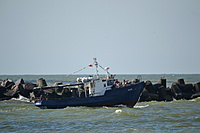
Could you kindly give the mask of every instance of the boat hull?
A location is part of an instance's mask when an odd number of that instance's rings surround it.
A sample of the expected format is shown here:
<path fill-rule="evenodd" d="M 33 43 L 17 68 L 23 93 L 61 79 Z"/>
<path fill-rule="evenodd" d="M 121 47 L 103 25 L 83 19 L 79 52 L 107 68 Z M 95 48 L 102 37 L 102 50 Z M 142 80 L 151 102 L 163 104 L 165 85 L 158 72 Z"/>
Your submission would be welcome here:
<path fill-rule="evenodd" d="M 107 90 L 103 96 L 86 97 L 78 98 L 74 98 L 56 99 L 44 100 L 40 101 L 36 101 L 35 106 L 37 106 L 43 109 L 53 109 L 64 108 L 69 106 L 73 107 L 80 106 L 94 107 L 105 106 L 114 106 L 122 104 L 122 105 L 126 105 L 129 107 L 133 107 L 137 102 L 143 90 L 144 86 L 144 82 L 141 82 L 139 83 L 123 87 L 118 88 L 111 90 Z"/>

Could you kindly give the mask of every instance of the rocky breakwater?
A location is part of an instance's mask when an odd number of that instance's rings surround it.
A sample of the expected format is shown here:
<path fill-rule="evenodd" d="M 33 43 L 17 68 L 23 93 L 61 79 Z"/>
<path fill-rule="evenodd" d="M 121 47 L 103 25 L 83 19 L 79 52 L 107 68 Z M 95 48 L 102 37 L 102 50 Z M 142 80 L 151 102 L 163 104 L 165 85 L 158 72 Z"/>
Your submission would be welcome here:
<path fill-rule="evenodd" d="M 178 79 L 176 82 L 172 83 L 171 87 L 167 87 L 167 80 L 163 78 L 161 78 L 158 83 L 153 84 L 150 80 L 145 81 L 145 85 L 144 89 L 140 98 L 140 102 L 151 101 L 169 101 L 185 99 L 187 100 L 195 98 L 200 97 L 200 82 L 193 84 L 185 84 L 185 83 L 184 79 Z M 22 79 L 18 79 L 15 83 L 12 79 L 1 80 L 0 83 L 0 101 L 3 100 L 8 100 L 12 98 L 18 98 L 19 96 L 20 95 L 27 98 L 31 101 L 34 101 L 35 97 L 33 90 L 36 87 L 47 86 L 45 79 L 41 78 L 37 80 L 37 83 L 26 82 Z M 57 90 L 46 90 L 52 92 L 48 92 L 50 96 L 50 94 L 55 97 L 56 96 L 61 95 L 59 91 Z M 61 84 L 63 83 L 58 82 L 54 84 L 56 86 Z M 134 83 L 136 82 L 132 82 L 130 83 Z"/>
<path fill-rule="evenodd" d="M 140 102 L 149 101 L 173 101 L 174 99 L 177 100 L 185 99 L 188 100 L 195 98 L 200 97 L 200 82 L 193 84 L 185 84 L 185 83 L 184 79 L 178 79 L 177 82 L 172 83 L 171 87 L 167 87 L 166 84 L 167 83 L 166 79 L 162 78 L 161 78 L 159 82 L 154 84 L 149 80 L 145 81 L 145 87 L 140 98 Z"/>
<path fill-rule="evenodd" d="M 14 83 L 12 79 L 8 79 L 4 80 L 1 80 L 0 83 L 0 101 L 4 100 L 8 100 L 12 98 L 18 98 L 19 96 L 20 95 L 24 97 L 29 98 L 31 102 L 31 94 L 33 92 L 33 88 L 38 86 L 38 84 L 36 84 L 29 82 L 24 82 L 24 80 L 23 79 L 19 79 L 15 82 Z M 38 81 L 41 80 L 40 78 Z M 40 83 L 39 84 L 40 86 Z"/>

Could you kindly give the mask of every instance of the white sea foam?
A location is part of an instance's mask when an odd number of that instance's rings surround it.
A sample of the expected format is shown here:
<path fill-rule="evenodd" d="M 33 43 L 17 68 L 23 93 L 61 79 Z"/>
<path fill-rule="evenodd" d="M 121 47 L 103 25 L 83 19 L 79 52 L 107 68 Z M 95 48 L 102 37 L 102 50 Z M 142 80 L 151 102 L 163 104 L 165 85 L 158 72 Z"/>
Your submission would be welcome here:
<path fill-rule="evenodd" d="M 116 110 L 115 109 L 115 113 L 117 113 L 117 114 L 122 112 L 122 110 L 120 109 Z"/>
<path fill-rule="evenodd" d="M 29 102 L 31 101 L 27 98 L 20 95 L 19 94 L 19 98 L 12 98 L 12 100 L 17 100 L 25 102 Z"/>
<path fill-rule="evenodd" d="M 200 97 L 197 98 L 189 100 L 190 101 L 200 101 Z"/>
<path fill-rule="evenodd" d="M 150 105 L 146 105 L 142 106 L 134 106 L 134 108 L 145 108 L 149 106 Z"/>

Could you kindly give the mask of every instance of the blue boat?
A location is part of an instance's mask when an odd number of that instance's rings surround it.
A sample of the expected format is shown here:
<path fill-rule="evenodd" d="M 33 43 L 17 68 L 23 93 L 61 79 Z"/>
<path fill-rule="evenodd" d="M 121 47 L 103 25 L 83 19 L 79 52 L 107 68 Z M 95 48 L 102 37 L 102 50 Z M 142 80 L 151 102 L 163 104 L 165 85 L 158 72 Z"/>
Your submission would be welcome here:
<path fill-rule="evenodd" d="M 104 78 L 99 78 L 97 67 L 98 69 L 98 66 L 102 67 L 96 62 L 96 58 L 94 64 L 96 67 L 96 74 L 92 77 L 83 77 L 77 78 L 77 83 L 71 84 L 53 86 L 49 86 L 37 87 L 34 89 L 35 99 L 35 106 L 36 106 L 42 109 L 54 109 L 70 107 L 83 106 L 92 107 L 107 106 L 111 107 L 109 106 L 125 105 L 129 107 L 133 107 L 137 102 L 139 99 L 145 85 L 143 81 L 139 81 L 138 79 L 136 83 L 131 82 L 126 84 L 121 84 L 108 72 L 108 68 L 104 69 L 107 73 L 107 76 Z"/>

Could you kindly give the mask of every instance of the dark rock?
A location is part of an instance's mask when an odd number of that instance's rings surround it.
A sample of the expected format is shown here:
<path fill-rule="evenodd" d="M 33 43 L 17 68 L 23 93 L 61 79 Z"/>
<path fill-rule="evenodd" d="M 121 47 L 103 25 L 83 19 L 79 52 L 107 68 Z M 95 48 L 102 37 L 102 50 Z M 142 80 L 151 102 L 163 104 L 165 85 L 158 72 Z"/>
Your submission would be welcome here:
<path fill-rule="evenodd" d="M 170 96 L 174 95 L 172 93 L 172 89 L 168 87 L 166 88 L 165 88 L 167 95 L 172 95 Z"/>
<path fill-rule="evenodd" d="M 151 80 L 150 82 L 149 80 L 145 82 L 145 89 L 149 91 L 148 92 L 152 93 L 153 91 L 154 93 L 155 89 L 152 83 L 151 84 Z"/>
<path fill-rule="evenodd" d="M 178 85 L 178 83 L 173 83 L 171 87 L 173 96 L 176 100 L 178 100 L 182 99 L 182 92 Z"/>
<path fill-rule="evenodd" d="M 162 78 L 160 78 L 160 84 L 166 88 L 166 79 Z"/>
<path fill-rule="evenodd" d="M 154 91 L 152 92 L 157 93 L 158 93 L 159 88 L 164 87 L 161 83 L 157 83 L 153 85 L 154 87 Z"/>
<path fill-rule="evenodd" d="M 0 87 L 0 93 L 5 93 L 7 89 L 5 87 L 1 86 Z"/>
<path fill-rule="evenodd" d="M 196 92 L 200 92 L 200 82 L 199 82 L 195 84 L 194 85 L 194 91 Z"/>
<path fill-rule="evenodd" d="M 19 94 L 20 94 L 25 97 L 28 98 L 30 98 L 30 94 L 33 90 L 34 87 L 37 87 L 37 85 L 29 82 L 24 83 L 26 84 L 19 85 Z"/>
<path fill-rule="evenodd" d="M 165 88 L 166 87 L 163 86 L 159 87 L 158 92 L 159 101 L 165 101 L 165 98 L 167 94 L 165 90 Z"/>
<path fill-rule="evenodd" d="M 192 97 L 193 93 L 182 93 L 182 98 L 188 100 L 192 99 Z"/>
<path fill-rule="evenodd" d="M 194 88 L 193 84 L 178 84 L 179 87 L 183 93 L 194 93 Z"/>
<path fill-rule="evenodd" d="M 158 98 L 158 94 L 146 92 L 143 92 L 140 98 L 140 102 L 147 101 L 158 101 L 159 97 Z"/>
<path fill-rule="evenodd" d="M 8 97 L 3 94 L 6 92 L 6 88 L 2 86 L 0 86 L 0 99 L 1 101 L 4 97 Z"/>
<path fill-rule="evenodd" d="M 46 79 L 41 78 L 37 80 L 37 84 L 39 87 L 46 86 L 47 86 L 47 84 L 45 80 Z"/>
<path fill-rule="evenodd" d="M 183 84 L 184 86 L 185 82 L 184 79 L 178 79 L 177 82 L 179 84 Z"/>
<path fill-rule="evenodd" d="M 193 99 L 194 98 L 200 97 L 200 92 L 195 92 L 197 93 L 192 94 L 191 98 Z"/>
<path fill-rule="evenodd" d="M 173 101 L 173 99 L 172 95 L 166 95 L 165 97 L 165 101 Z"/>
<path fill-rule="evenodd" d="M 163 86 L 162 85 L 159 89 L 158 94 L 160 102 L 161 101 L 172 101 L 173 99 L 171 91 L 171 88 L 166 88 Z"/>
<path fill-rule="evenodd" d="M 187 99 L 188 100 L 192 98 L 191 96 L 194 94 L 194 86 L 191 84 L 185 84 L 173 83 L 171 89 L 172 87 L 172 91 L 175 99 L 179 100 L 182 99 Z"/>

